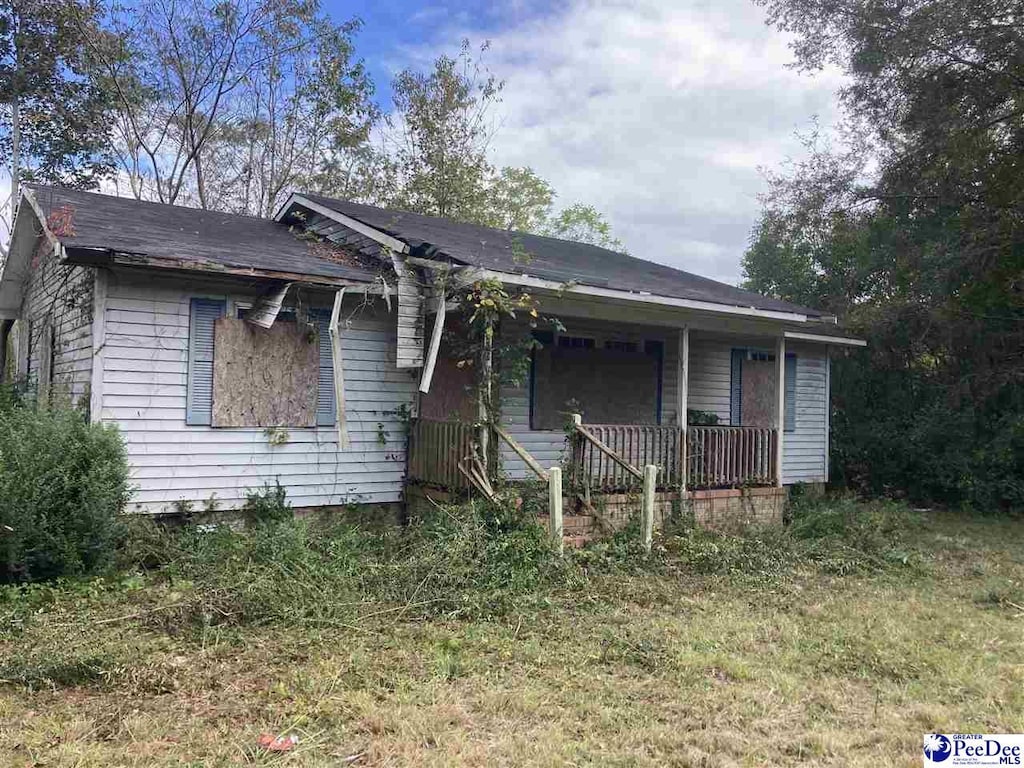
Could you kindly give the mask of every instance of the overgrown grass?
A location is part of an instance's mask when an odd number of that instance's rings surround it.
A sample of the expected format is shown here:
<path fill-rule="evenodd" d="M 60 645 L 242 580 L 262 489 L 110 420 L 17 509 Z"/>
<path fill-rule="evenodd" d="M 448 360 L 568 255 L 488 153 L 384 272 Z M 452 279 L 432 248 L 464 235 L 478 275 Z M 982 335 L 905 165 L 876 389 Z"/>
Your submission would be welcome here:
<path fill-rule="evenodd" d="M 139 528 L 126 542 L 124 572 L 108 578 L 6 588 L 0 592 L 0 765 L 215 765 L 240 762 L 306 765 L 491 764 L 713 765 L 768 764 L 898 765 L 916 763 L 921 732 L 933 730 L 1020 731 L 1024 726 L 1024 654 L 1021 639 L 1024 532 L 1009 522 L 914 514 L 895 505 L 841 499 L 795 507 L 789 528 L 726 536 L 702 532 L 677 521 L 644 557 L 629 532 L 582 553 L 558 557 L 528 515 L 512 506 L 444 507 L 403 529 L 369 532 L 354 526 L 266 520 L 243 531 Z M 296 752 L 275 758 L 255 748 L 256 735 L 265 732 L 298 734 Z"/>

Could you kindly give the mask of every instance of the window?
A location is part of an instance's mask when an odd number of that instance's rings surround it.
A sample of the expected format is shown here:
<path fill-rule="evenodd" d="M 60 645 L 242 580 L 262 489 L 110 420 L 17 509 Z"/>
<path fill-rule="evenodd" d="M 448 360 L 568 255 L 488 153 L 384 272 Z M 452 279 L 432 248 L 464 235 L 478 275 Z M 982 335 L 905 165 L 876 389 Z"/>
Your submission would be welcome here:
<path fill-rule="evenodd" d="M 568 336 L 560 335 L 557 340 L 557 346 L 561 348 L 582 349 L 594 349 L 596 345 L 594 338 L 586 337 Z"/>
<path fill-rule="evenodd" d="M 730 372 L 730 423 L 735 426 L 775 426 L 776 390 L 775 354 L 764 350 L 737 348 L 732 350 Z M 796 427 L 796 394 L 797 356 L 788 353 L 785 358 L 784 405 L 783 423 L 785 432 L 793 432 Z"/>
<path fill-rule="evenodd" d="M 195 298 L 190 303 L 186 421 L 188 425 L 213 426 L 215 345 L 215 322 L 226 314 L 226 304 L 223 300 Z M 329 331 L 330 312 L 326 310 L 309 310 L 308 319 L 317 329 L 318 361 L 314 371 L 317 391 L 314 423 L 318 426 L 334 426 L 336 419 L 332 349 Z M 283 307 L 278 316 L 278 323 L 293 324 L 296 320 L 296 309 Z M 236 309 L 236 317 L 241 318 L 248 307 L 240 304 Z M 291 426 L 311 426 L 310 422 Z"/>
<path fill-rule="evenodd" d="M 531 351 L 529 414 L 531 430 L 558 430 L 563 428 L 570 412 L 580 412 L 591 423 L 658 424 L 661 411 L 663 354 L 663 344 L 660 340 L 634 341 L 563 335 L 555 336 L 546 332 L 534 332 L 534 339 L 542 346 Z"/>
<path fill-rule="evenodd" d="M 613 340 L 605 340 L 604 345 L 604 349 L 611 351 L 626 352 L 636 352 L 638 347 L 636 342 Z"/>

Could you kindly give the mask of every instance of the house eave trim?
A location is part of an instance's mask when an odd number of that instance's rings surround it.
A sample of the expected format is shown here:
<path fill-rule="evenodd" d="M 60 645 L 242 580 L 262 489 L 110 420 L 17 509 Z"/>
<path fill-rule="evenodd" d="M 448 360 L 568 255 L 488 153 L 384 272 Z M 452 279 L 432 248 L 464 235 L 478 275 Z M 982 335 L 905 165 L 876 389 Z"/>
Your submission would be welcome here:
<path fill-rule="evenodd" d="M 869 344 L 866 340 L 846 337 L 840 337 L 793 331 L 784 331 L 785 338 L 794 340 L 807 341 L 842 346 L 865 347 Z"/>
<path fill-rule="evenodd" d="M 155 257 L 142 254 L 114 251 L 97 248 L 72 248 L 66 249 L 65 262 L 93 266 L 109 265 L 116 266 L 149 268 L 165 271 L 198 273 L 221 276 L 266 279 L 334 287 L 349 286 L 371 286 L 368 281 L 306 274 L 246 267 L 231 267 L 211 262 L 173 258 Z"/>
<path fill-rule="evenodd" d="M 807 322 L 809 318 L 805 314 L 761 309 L 650 294 L 641 294 L 628 291 L 583 285 L 571 285 L 546 279 L 491 270 L 468 268 L 473 270 L 478 279 L 497 279 L 521 286 L 556 291 L 560 293 L 591 296 L 646 304 L 705 312 L 790 322 Z"/>

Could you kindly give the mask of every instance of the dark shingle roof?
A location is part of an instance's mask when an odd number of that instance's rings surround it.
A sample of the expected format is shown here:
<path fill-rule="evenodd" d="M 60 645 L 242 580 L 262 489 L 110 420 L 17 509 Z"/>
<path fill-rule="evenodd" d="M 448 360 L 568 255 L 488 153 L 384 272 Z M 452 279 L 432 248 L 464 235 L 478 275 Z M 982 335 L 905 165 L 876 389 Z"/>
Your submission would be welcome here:
<path fill-rule="evenodd" d="M 662 296 L 768 310 L 799 313 L 817 317 L 825 313 L 761 295 L 693 274 L 592 245 L 529 234 L 506 231 L 434 217 L 364 205 L 310 194 L 302 194 L 308 199 L 391 235 L 407 243 L 415 255 L 430 256 L 443 254 L 458 262 L 503 272 L 628 291 L 649 293 Z"/>
<path fill-rule="evenodd" d="M 66 207 L 70 215 L 69 225 L 59 238 L 66 249 L 85 248 L 141 255 L 153 258 L 224 267 L 288 273 L 306 276 L 371 282 L 375 276 L 364 268 L 337 263 L 317 255 L 313 244 L 298 238 L 285 226 L 271 220 L 136 200 L 90 192 L 32 185 L 36 200 L 48 218 L 53 211 Z"/>

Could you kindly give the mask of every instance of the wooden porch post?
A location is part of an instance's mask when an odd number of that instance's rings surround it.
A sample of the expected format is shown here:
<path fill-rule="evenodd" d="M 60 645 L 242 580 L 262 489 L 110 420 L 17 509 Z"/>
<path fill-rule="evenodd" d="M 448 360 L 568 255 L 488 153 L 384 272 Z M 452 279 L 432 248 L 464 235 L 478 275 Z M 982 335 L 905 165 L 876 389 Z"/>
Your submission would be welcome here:
<path fill-rule="evenodd" d="M 654 465 L 645 465 L 643 472 L 643 485 L 641 519 L 641 526 L 642 544 L 646 552 L 650 553 L 652 546 L 654 511 L 658 467 Z"/>
<path fill-rule="evenodd" d="M 677 423 L 680 428 L 679 460 L 681 464 L 680 469 L 680 490 L 685 492 L 688 480 L 688 438 L 687 427 L 689 352 L 689 327 L 685 326 L 679 331 L 678 344 L 677 387 Z"/>
<path fill-rule="evenodd" d="M 560 553 L 564 547 L 563 530 L 563 505 L 561 468 L 556 466 L 548 469 L 549 503 L 549 518 L 550 534 Z"/>
<path fill-rule="evenodd" d="M 783 487 L 783 460 L 785 413 L 785 363 L 786 345 L 784 336 L 780 336 L 777 340 L 776 347 L 776 377 L 777 381 L 776 408 L 776 487 Z"/>

